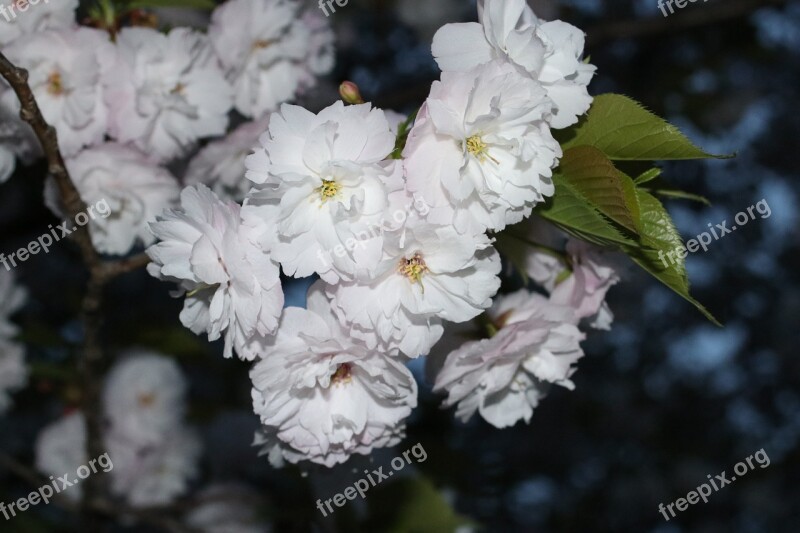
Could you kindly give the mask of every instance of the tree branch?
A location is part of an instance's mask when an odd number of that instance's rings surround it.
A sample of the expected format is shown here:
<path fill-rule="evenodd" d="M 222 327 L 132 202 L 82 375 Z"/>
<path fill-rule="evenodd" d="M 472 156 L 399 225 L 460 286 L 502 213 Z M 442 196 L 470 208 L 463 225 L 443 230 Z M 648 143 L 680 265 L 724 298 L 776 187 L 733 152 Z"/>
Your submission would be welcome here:
<path fill-rule="evenodd" d="M 666 17 L 660 16 L 627 20 L 616 22 L 600 24 L 587 30 L 587 47 L 593 47 L 607 42 L 629 38 L 653 38 L 699 28 L 749 15 L 759 8 L 785 5 L 789 0 L 721 0 L 714 3 L 698 5 L 693 4 L 683 9 L 675 9 L 675 13 Z M 654 0 L 652 8 L 657 9 Z"/>
<path fill-rule="evenodd" d="M 68 216 L 73 220 L 80 213 L 87 211 L 87 207 L 70 177 L 65 165 L 63 157 L 59 149 L 56 129 L 46 122 L 36 101 L 28 82 L 28 72 L 24 69 L 15 66 L 0 52 L 0 75 L 10 84 L 21 104 L 20 116 L 22 120 L 29 124 L 33 130 L 41 145 L 48 164 L 48 171 L 53 177 L 57 185 L 64 208 Z M 90 267 L 94 267 L 100 264 L 100 258 L 92 243 L 88 228 L 84 226 L 78 226 L 70 236 L 79 246 L 85 264 Z"/>
<path fill-rule="evenodd" d="M 145 254 L 115 261 L 103 261 L 93 244 L 88 226 L 78 226 L 71 236 L 80 249 L 83 261 L 89 273 L 89 279 L 82 305 L 82 318 L 84 333 L 83 352 L 78 362 L 78 370 L 82 387 L 82 410 L 86 419 L 87 435 L 87 457 L 94 458 L 104 455 L 102 392 L 101 379 L 104 373 L 104 358 L 101 334 L 103 319 L 102 310 L 104 285 L 118 276 L 145 266 L 149 260 Z M 28 83 L 28 71 L 13 64 L 0 52 L 0 74 L 11 86 L 20 101 L 20 118 L 30 125 L 42 146 L 48 165 L 48 171 L 53 177 L 58 187 L 62 204 L 68 216 L 74 220 L 79 214 L 87 212 L 87 207 L 70 176 L 59 148 L 56 130 L 44 118 Z M 92 476 L 84 485 L 83 511 L 88 521 L 89 530 L 100 530 L 100 522 L 95 503 L 102 500 L 107 493 L 107 480 L 100 476 Z"/>

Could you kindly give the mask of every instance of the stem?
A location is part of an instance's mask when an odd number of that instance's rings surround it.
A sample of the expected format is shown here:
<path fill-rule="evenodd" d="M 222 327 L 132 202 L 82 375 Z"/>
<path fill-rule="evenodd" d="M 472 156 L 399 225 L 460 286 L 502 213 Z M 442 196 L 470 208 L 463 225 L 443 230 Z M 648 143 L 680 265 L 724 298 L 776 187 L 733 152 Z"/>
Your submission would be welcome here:
<path fill-rule="evenodd" d="M 78 370 L 82 389 L 82 410 L 86 420 L 87 434 L 87 460 L 96 458 L 106 453 L 103 435 L 102 378 L 104 371 L 104 355 L 101 331 L 103 322 L 103 294 L 105 285 L 120 275 L 142 268 L 150 261 L 145 254 L 114 261 L 104 261 L 93 245 L 88 226 L 79 226 L 70 236 L 79 247 L 84 265 L 90 274 L 81 310 L 84 334 L 82 354 L 78 362 Z M 0 75 L 9 83 L 19 99 L 21 107 L 20 117 L 31 126 L 41 145 L 48 164 L 48 170 L 56 182 L 65 213 L 73 220 L 80 214 L 87 211 L 87 207 L 70 176 L 59 148 L 56 130 L 44 118 L 28 83 L 28 71 L 13 64 L 0 52 Z M 107 494 L 107 480 L 102 476 L 91 476 L 85 481 L 81 512 L 86 519 L 88 531 L 101 531 L 103 512 L 98 509 L 97 502 L 102 502 Z"/>

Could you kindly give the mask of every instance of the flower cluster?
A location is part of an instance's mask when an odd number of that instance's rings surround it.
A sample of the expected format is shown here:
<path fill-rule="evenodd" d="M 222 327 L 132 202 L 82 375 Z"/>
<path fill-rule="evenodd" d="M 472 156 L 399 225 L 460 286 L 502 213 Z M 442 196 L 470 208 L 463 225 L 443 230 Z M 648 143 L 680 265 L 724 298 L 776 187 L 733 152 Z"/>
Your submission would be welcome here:
<path fill-rule="evenodd" d="M 103 404 L 106 418 L 104 443 L 113 466 L 108 474 L 111 478 L 110 487 L 115 495 L 125 499 L 129 505 L 140 507 L 167 505 L 186 492 L 189 481 L 198 474 L 197 462 L 201 451 L 201 443 L 196 433 L 184 424 L 186 382 L 178 366 L 170 359 L 155 353 L 135 350 L 126 354 L 122 360 L 113 367 L 106 380 L 103 392 Z M 83 413 L 74 412 L 47 426 L 39 434 L 36 445 L 36 466 L 43 473 L 54 476 L 76 471 L 79 466 L 87 463 L 86 450 L 86 425 Z M 76 500 L 82 495 L 79 485 L 63 494 Z"/>
<path fill-rule="evenodd" d="M 11 316 L 18 311 L 24 305 L 26 298 L 26 291 L 16 285 L 14 277 L 10 272 L 4 269 L 0 269 L 0 312 L 0 416 L 11 406 L 11 399 L 9 394 L 25 386 L 28 378 L 28 369 L 25 363 L 25 351 L 23 346 L 14 339 L 19 330 L 10 320 Z"/>
<path fill-rule="evenodd" d="M 311 11 L 304 13 L 296 0 L 231 0 L 216 8 L 208 34 L 188 27 L 174 27 L 165 33 L 149 26 L 94 29 L 76 24 L 77 0 L 60 0 L 40 5 L 12 21 L 0 21 L 0 44 L 10 62 L 29 71 L 28 81 L 45 120 L 55 128 L 68 169 L 83 200 L 88 204 L 101 197 L 113 207 L 110 218 L 91 222 L 89 227 L 95 245 L 101 253 L 125 255 L 137 246 L 153 243 L 148 225 L 160 211 L 177 203 L 180 182 L 165 167 L 180 168 L 177 162 L 190 157 L 201 142 L 226 135 L 231 123 L 251 118 L 259 119 L 315 84 L 317 76 L 327 73 L 333 67 L 333 34 L 326 21 Z M 207 183 L 241 201 L 246 191 L 242 161 L 259 134 L 244 126 L 224 141 L 209 145 L 190 166 L 187 183 Z M 0 183 L 12 176 L 17 160 L 27 163 L 39 154 L 30 128 L 19 119 L 20 103 L 9 85 L 0 80 Z M 224 169 L 220 154 L 239 161 Z M 50 198 L 48 203 L 59 213 L 57 202 Z M 263 132 L 263 121 L 254 126 Z"/>
<path fill-rule="evenodd" d="M 250 123 L 225 140 L 208 146 L 192 164 L 192 185 L 184 190 L 179 207 L 166 211 L 152 227 L 159 242 L 149 249 L 153 276 L 178 283 L 185 301 L 181 321 L 194 332 L 225 340 L 225 355 L 256 362 L 251 371 L 253 407 L 263 423 L 255 442 L 276 466 L 306 460 L 328 466 L 397 442 L 405 434 L 405 420 L 417 403 L 417 384 L 404 363 L 432 352 L 448 324 L 484 323 L 489 339 L 464 344 L 444 358 L 435 387 L 449 393 L 446 405 L 458 405 L 458 415 L 465 420 L 476 411 L 498 428 L 526 420 L 551 383 L 569 388 L 584 336 L 578 328 L 581 318 L 592 318 L 597 326 L 607 327 L 611 319 L 603 297 L 618 277 L 599 252 L 574 242 L 564 252 L 553 249 L 553 262 L 539 265 L 541 288 L 551 293 L 549 298 L 526 289 L 495 299 L 501 286 L 501 256 L 495 247 L 496 233 L 529 217 L 536 206 L 555 193 L 552 177 L 563 151 L 550 130 L 574 124 L 592 103 L 586 89 L 595 68 L 582 61 L 583 33 L 564 22 L 541 22 L 523 0 L 480 0 L 480 23 L 446 25 L 435 36 L 432 50 L 443 72 L 414 120 L 347 97 L 318 113 L 286 103 L 262 122 Z M 298 64 L 308 60 L 293 1 L 269 5 L 270 16 L 252 17 L 253 2 L 233 0 L 215 14 L 210 38 L 223 58 L 226 77 L 235 87 L 237 110 L 255 116 L 296 91 Z M 308 291 L 306 308 L 284 307 L 278 268 L 288 277 L 318 278 Z M 253 147 L 243 163 L 252 186 L 248 192 L 235 178 L 243 152 Z M 275 76 L 286 78 L 285 92 L 264 90 L 261 84 Z M 520 247 L 526 263 L 537 263 L 539 248 Z M 297 58 L 274 59 L 285 46 L 295 51 Z M 208 188 L 202 174 L 220 176 Z M 270 36 L 265 40 L 253 39 L 254 32 Z M 242 207 L 230 201 L 244 196 Z"/>

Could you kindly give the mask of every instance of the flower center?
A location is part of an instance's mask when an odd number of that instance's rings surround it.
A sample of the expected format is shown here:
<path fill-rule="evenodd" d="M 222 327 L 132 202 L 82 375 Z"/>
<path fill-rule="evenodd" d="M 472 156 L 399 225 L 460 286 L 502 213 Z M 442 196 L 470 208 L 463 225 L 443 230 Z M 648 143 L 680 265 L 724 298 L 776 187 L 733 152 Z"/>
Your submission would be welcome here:
<path fill-rule="evenodd" d="M 138 403 L 140 407 L 144 408 L 148 408 L 154 405 L 156 398 L 155 394 L 151 393 L 146 393 L 138 396 Z"/>
<path fill-rule="evenodd" d="M 257 40 L 252 43 L 252 48 L 255 52 L 255 50 L 266 49 L 279 41 L 276 39 L 271 39 L 267 40 Z"/>
<path fill-rule="evenodd" d="M 468 152 L 478 159 L 478 161 L 482 163 L 489 159 L 498 164 L 500 163 L 495 159 L 488 155 L 488 146 L 479 135 L 474 135 L 466 139 L 466 148 Z"/>
<path fill-rule="evenodd" d="M 352 380 L 352 372 L 351 365 L 347 363 L 344 363 L 339 365 L 335 371 L 331 376 L 331 385 L 349 384 Z"/>
<path fill-rule="evenodd" d="M 319 194 L 323 202 L 325 202 L 333 198 L 339 193 L 340 188 L 339 184 L 332 180 L 322 180 L 322 185 L 316 189 Z"/>
<path fill-rule="evenodd" d="M 47 80 L 47 91 L 51 94 L 57 96 L 61 95 L 65 92 L 64 90 L 62 78 L 60 72 L 54 71 L 56 72 L 51 73 Z"/>
<path fill-rule="evenodd" d="M 173 87 L 173 88 L 170 92 L 170 94 L 181 95 L 183 95 L 186 88 L 186 87 L 183 83 L 179 82 Z"/>
<path fill-rule="evenodd" d="M 421 279 L 425 273 L 429 271 L 424 260 L 420 254 L 416 253 L 412 258 L 406 259 L 401 259 L 399 267 L 399 272 L 413 283 L 421 283 Z"/>

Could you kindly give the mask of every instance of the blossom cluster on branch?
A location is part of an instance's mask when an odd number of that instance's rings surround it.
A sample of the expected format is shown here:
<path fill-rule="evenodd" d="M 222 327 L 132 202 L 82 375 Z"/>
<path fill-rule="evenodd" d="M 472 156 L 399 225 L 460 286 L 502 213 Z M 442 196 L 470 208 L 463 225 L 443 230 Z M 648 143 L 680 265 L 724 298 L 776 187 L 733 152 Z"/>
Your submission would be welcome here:
<path fill-rule="evenodd" d="M 570 390 L 588 328 L 609 329 L 614 319 L 605 295 L 621 278 L 623 253 L 712 318 L 689 294 L 684 264 L 662 269 L 654 257 L 680 240 L 669 216 L 655 195 L 641 185 L 660 177 L 656 168 L 632 179 L 613 162 L 714 157 L 693 146 L 678 130 L 620 94 L 591 97 L 587 88 L 596 70 L 584 57 L 584 32 L 566 22 L 540 20 L 524 0 L 478 0 L 478 22 L 447 24 L 433 36 L 432 53 L 442 72 L 418 110 L 408 116 L 364 102 L 354 83 L 341 84 L 342 99 L 317 112 L 289 103 L 333 67 L 333 33 L 325 20 L 295 0 L 227 0 L 212 13 L 208 33 L 179 26 L 166 31 L 127 25 L 76 26 L 73 1 L 32 13 L 4 49 L 14 63 L 29 70 L 29 82 L 47 122 L 55 126 L 71 180 L 86 203 L 107 200 L 112 215 L 89 226 L 94 248 L 102 254 L 125 255 L 138 246 L 147 247 L 149 275 L 178 287 L 172 294 L 184 302 L 178 320 L 194 333 L 222 343 L 224 357 L 251 361 L 252 405 L 261 423 L 254 442 L 275 466 L 304 461 L 331 466 L 401 441 L 417 401 L 418 385 L 407 363 L 428 356 L 429 382 L 462 421 L 478 415 L 499 429 L 530 421 L 535 408 L 554 384 Z M 164 504 L 180 494 L 196 471 L 197 441 L 182 424 L 183 382 L 169 362 L 151 354 L 137 354 L 116 366 L 105 383 L 106 446 L 121 458 L 111 489 L 133 505 Z M 0 81 L 0 178 L 7 179 L 18 159 L 25 162 L 36 156 L 12 90 Z M 84 417 L 74 413 L 40 435 L 40 470 L 53 473 L 83 459 Z M 303 307 L 285 305 L 286 278 L 313 278 Z M 61 212 L 52 181 L 46 189 L 47 205 Z M 0 310 L 0 344 L 9 330 L 1 321 L 18 303 Z M 54 435 L 69 434 L 69 450 Z M 179 181 L 169 169 L 188 168 Z M 470 329 L 467 341 L 453 331 Z M 22 378 L 0 386 L 14 388 Z"/>
<path fill-rule="evenodd" d="M 417 403 L 417 385 L 405 362 L 430 353 L 449 325 L 487 316 L 495 329 L 487 340 L 465 345 L 447 356 L 435 385 L 450 392 L 447 404 L 459 402 L 459 414 L 466 418 L 476 410 L 498 428 L 526 419 L 551 383 L 572 387 L 569 377 L 581 355 L 579 319 L 600 314 L 606 289 L 618 279 L 598 254 L 582 247 L 553 267 L 550 299 L 527 289 L 491 302 L 501 288 L 502 259 L 494 245 L 496 233 L 531 216 L 533 209 L 556 192 L 551 178 L 563 152 L 551 130 L 574 124 L 592 103 L 586 88 L 595 68 L 582 61 L 583 33 L 566 23 L 540 21 L 523 1 L 481 1 L 478 23 L 445 25 L 433 40 L 433 53 L 444 72 L 415 118 L 400 118 L 348 96 L 351 86 L 342 91 L 351 106 L 339 101 L 317 113 L 286 103 L 270 116 L 257 148 L 244 160 L 251 186 L 241 207 L 199 183 L 184 190 L 179 207 L 162 214 L 152 228 L 159 241 L 149 249 L 151 275 L 178 283 L 185 300 L 181 320 L 192 331 L 225 341 L 225 355 L 252 361 L 253 405 L 263 424 L 256 441 L 274 464 L 307 460 L 329 466 L 398 442 L 405 432 L 404 422 Z M 279 268 L 289 277 L 319 277 L 309 290 L 306 308 L 284 307 Z M 221 145 L 212 147 L 218 158 L 226 157 Z M 226 179 L 222 191 L 236 180 Z"/>

